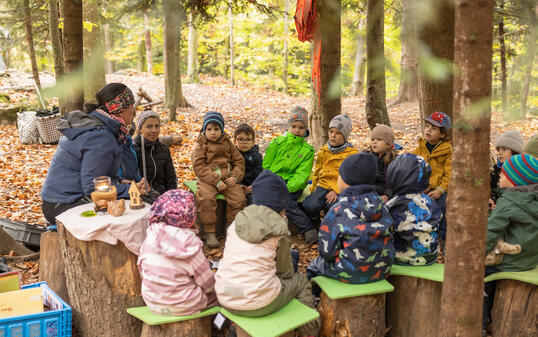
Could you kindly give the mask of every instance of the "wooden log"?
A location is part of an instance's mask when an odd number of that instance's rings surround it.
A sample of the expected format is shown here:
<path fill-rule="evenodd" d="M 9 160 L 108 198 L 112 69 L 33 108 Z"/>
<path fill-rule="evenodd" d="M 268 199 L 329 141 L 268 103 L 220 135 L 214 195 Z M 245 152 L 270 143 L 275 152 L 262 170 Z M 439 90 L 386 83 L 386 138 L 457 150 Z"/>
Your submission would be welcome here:
<path fill-rule="evenodd" d="M 497 283 L 493 308 L 491 314 L 492 337 L 534 337 L 538 336 L 537 320 L 538 314 L 538 295 L 537 286 L 532 284 L 513 280 L 498 280 Z"/>
<path fill-rule="evenodd" d="M 172 336 L 195 337 L 211 337 L 211 320 L 213 316 L 200 317 L 200 318 L 177 322 L 168 324 L 156 325 L 151 326 L 144 323 L 140 337 L 167 337 Z"/>
<path fill-rule="evenodd" d="M 64 264 L 59 239 L 60 237 L 58 233 L 49 231 L 42 234 L 40 241 L 39 279 L 39 281 L 46 281 L 49 287 L 61 298 L 69 304 L 69 299 L 65 277 Z"/>
<path fill-rule="evenodd" d="M 132 253 L 120 242 L 116 245 L 112 245 L 99 241 L 81 241 L 72 236 L 61 223 L 57 221 L 61 247 L 65 268 L 66 281 L 70 302 L 72 308 L 73 330 L 78 336 L 91 337 L 105 336 L 116 337 L 139 337 L 142 329 L 142 322 L 127 313 L 126 308 L 143 306 L 144 302 L 141 296 L 141 279 L 137 267 L 137 256 Z"/>
<path fill-rule="evenodd" d="M 372 337 L 383 337 L 385 333 L 385 294 L 380 294 L 347 298 L 334 300 L 329 298 L 322 290 L 318 308 L 321 318 L 321 337 L 349 337 L 354 336 L 361 337 L 365 336 Z"/>
<path fill-rule="evenodd" d="M 251 335 L 250 335 L 238 326 L 236 324 L 235 328 L 237 337 L 251 337 Z M 284 334 L 279 337 L 293 337 L 294 335 L 294 331 L 290 331 L 290 332 Z"/>
<path fill-rule="evenodd" d="M 436 337 L 440 318 L 442 283 L 424 279 L 406 276 L 391 275 L 388 280 L 396 289 L 392 292 L 387 294 L 386 309 L 386 318 L 387 322 L 388 336 L 393 337 L 404 337 L 425 336 Z"/>

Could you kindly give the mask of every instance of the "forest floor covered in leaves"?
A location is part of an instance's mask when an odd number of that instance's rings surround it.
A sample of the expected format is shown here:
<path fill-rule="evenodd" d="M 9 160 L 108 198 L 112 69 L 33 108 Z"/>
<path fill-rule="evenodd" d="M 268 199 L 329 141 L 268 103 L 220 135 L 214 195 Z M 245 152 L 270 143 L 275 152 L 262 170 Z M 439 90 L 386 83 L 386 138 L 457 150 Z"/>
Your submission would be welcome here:
<path fill-rule="evenodd" d="M 180 182 L 194 178 L 190 160 L 191 151 L 200 130 L 204 114 L 207 110 L 216 110 L 224 114 L 226 124 L 225 129 L 231 136 L 235 127 L 242 123 L 247 123 L 255 128 L 257 135 L 256 139 L 262 153 L 271 139 L 285 131 L 288 113 L 296 104 L 309 108 L 311 102 L 305 97 L 293 97 L 277 92 L 249 86 L 239 81 L 239 85 L 231 86 L 224 79 L 201 76 L 201 83 L 183 83 L 184 96 L 193 107 L 178 109 L 176 122 L 164 122 L 160 134 L 180 134 L 183 138 L 183 145 L 171 147 L 174 163 Z M 39 193 L 57 145 L 24 145 L 19 142 L 17 128 L 13 125 L 1 125 L 0 133 L 0 217 L 43 226 L 45 222 L 41 212 L 41 201 Z M 416 145 L 416 139 L 420 132 L 420 124 L 418 103 L 407 103 L 391 105 L 389 99 L 388 104 L 390 121 L 395 133 L 397 143 L 403 146 L 403 152 L 412 151 Z M 359 149 L 366 149 L 369 144 L 369 129 L 365 116 L 365 97 L 345 97 L 342 101 L 342 112 L 350 115 L 353 121 L 353 131 L 349 141 Z M 113 74 L 107 77 L 107 82 L 121 82 L 129 86 L 135 93 L 140 86 L 156 101 L 164 99 L 164 77 L 140 75 Z M 523 121 L 503 122 L 501 112 L 493 111 L 491 130 L 493 139 L 507 130 L 516 129 L 522 133 L 525 140 L 538 133 L 538 119 L 532 116 Z M 309 261 L 317 254 L 317 246 L 306 247 L 297 240 L 293 240 L 302 253 L 300 267 L 304 268 Z M 0 78 L 0 92 L 8 92 L 13 102 L 35 97 L 33 93 L 2 89 L 6 86 Z M 162 105 L 152 107 L 164 120 L 168 117 Z M 214 259 L 221 259 L 222 249 L 208 251 L 209 256 Z M 31 275 L 26 275 L 25 281 L 32 281 L 36 268 L 33 264 L 27 268 Z"/>

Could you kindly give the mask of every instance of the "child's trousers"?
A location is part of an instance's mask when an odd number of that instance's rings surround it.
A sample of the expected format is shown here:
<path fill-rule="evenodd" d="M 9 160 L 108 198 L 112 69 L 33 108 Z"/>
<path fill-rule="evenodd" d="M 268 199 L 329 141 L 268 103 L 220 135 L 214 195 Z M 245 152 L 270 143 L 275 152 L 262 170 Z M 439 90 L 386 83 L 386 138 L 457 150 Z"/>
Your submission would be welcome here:
<path fill-rule="evenodd" d="M 276 312 L 288 304 L 291 300 L 295 298 L 303 304 L 311 308 L 315 309 L 312 294 L 312 288 L 310 283 L 304 274 L 295 272 L 292 277 L 286 279 L 280 278 L 281 284 L 281 290 L 278 296 L 268 305 L 266 307 L 254 310 L 244 310 L 246 311 L 227 309 L 227 310 L 235 314 L 248 317 L 258 317 L 267 315 Z M 320 319 L 318 317 L 317 319 L 302 326 L 298 329 L 301 336 L 318 336 L 321 323 Z"/>
<path fill-rule="evenodd" d="M 217 206 L 216 196 L 220 193 L 224 195 L 226 199 L 226 225 L 228 226 L 235 218 L 236 214 L 246 206 L 246 199 L 241 185 L 237 184 L 228 187 L 224 190 L 219 192 L 215 186 L 210 185 L 198 180 L 197 183 L 197 191 L 196 195 L 198 202 L 198 214 L 200 222 L 203 226 L 206 233 L 215 233 L 215 224 L 217 220 L 216 212 Z"/>
<path fill-rule="evenodd" d="M 442 214 L 442 216 L 441 220 L 439 224 L 439 236 L 442 240 L 446 240 L 447 227 L 446 216 L 446 209 L 447 209 L 446 205 L 447 197 L 447 193 L 443 193 L 439 199 L 435 200 L 441 210 Z"/>
<path fill-rule="evenodd" d="M 296 226 L 301 234 L 303 234 L 310 230 L 314 229 L 314 228 L 309 218 L 302 209 L 299 205 L 297 201 L 302 195 L 302 190 L 300 190 L 289 194 L 288 203 L 286 210 L 286 216 L 288 220 Z"/>
<path fill-rule="evenodd" d="M 319 230 L 320 220 L 320 211 L 324 210 L 327 211 L 334 203 L 327 204 L 326 197 L 330 190 L 321 187 L 317 187 L 313 193 L 306 197 L 301 206 L 304 211 L 309 218 L 313 227 Z"/>

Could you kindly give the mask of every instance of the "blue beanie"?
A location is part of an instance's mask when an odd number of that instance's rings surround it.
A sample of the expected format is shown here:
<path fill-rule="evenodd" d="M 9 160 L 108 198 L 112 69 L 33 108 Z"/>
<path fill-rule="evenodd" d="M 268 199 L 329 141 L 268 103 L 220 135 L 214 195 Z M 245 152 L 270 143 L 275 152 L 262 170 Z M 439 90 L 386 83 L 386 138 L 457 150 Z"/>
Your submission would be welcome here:
<path fill-rule="evenodd" d="M 374 183 L 378 166 L 378 160 L 375 155 L 368 153 L 360 153 L 348 157 L 343 161 L 339 169 L 339 173 L 343 181 L 350 186 L 359 185 L 371 185 Z"/>
<path fill-rule="evenodd" d="M 289 195 L 288 189 L 285 181 L 279 176 L 268 170 L 263 170 L 258 176 L 252 184 L 252 194 L 253 204 L 266 206 L 277 212 L 283 211 L 287 207 Z"/>
<path fill-rule="evenodd" d="M 209 111 L 205 114 L 203 122 L 202 131 L 202 132 L 206 132 L 207 125 L 212 123 L 218 125 L 222 132 L 223 130 L 224 132 L 224 120 L 223 116 L 219 112 L 213 111 Z"/>

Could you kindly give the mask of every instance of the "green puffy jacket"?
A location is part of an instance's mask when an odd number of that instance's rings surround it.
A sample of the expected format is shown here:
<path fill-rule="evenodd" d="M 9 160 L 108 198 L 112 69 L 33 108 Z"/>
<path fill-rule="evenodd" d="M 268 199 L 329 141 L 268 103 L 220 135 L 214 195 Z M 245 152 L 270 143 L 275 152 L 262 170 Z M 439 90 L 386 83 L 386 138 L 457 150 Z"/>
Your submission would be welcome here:
<path fill-rule="evenodd" d="M 488 220 L 487 237 L 487 253 L 495 246 L 498 238 L 501 238 L 508 243 L 521 245 L 522 251 L 518 254 L 513 255 L 505 254 L 502 264 L 494 266 L 503 271 L 521 271 L 533 269 L 538 265 L 538 184 L 533 185 L 512 187 L 504 190 Z"/>
<path fill-rule="evenodd" d="M 314 158 L 314 148 L 305 141 L 305 137 L 298 137 L 286 131 L 286 134 L 278 137 L 273 140 L 266 149 L 263 161 L 263 168 L 271 171 L 280 176 L 286 181 L 289 192 L 292 193 L 301 190 L 305 188 L 312 169 Z"/>

